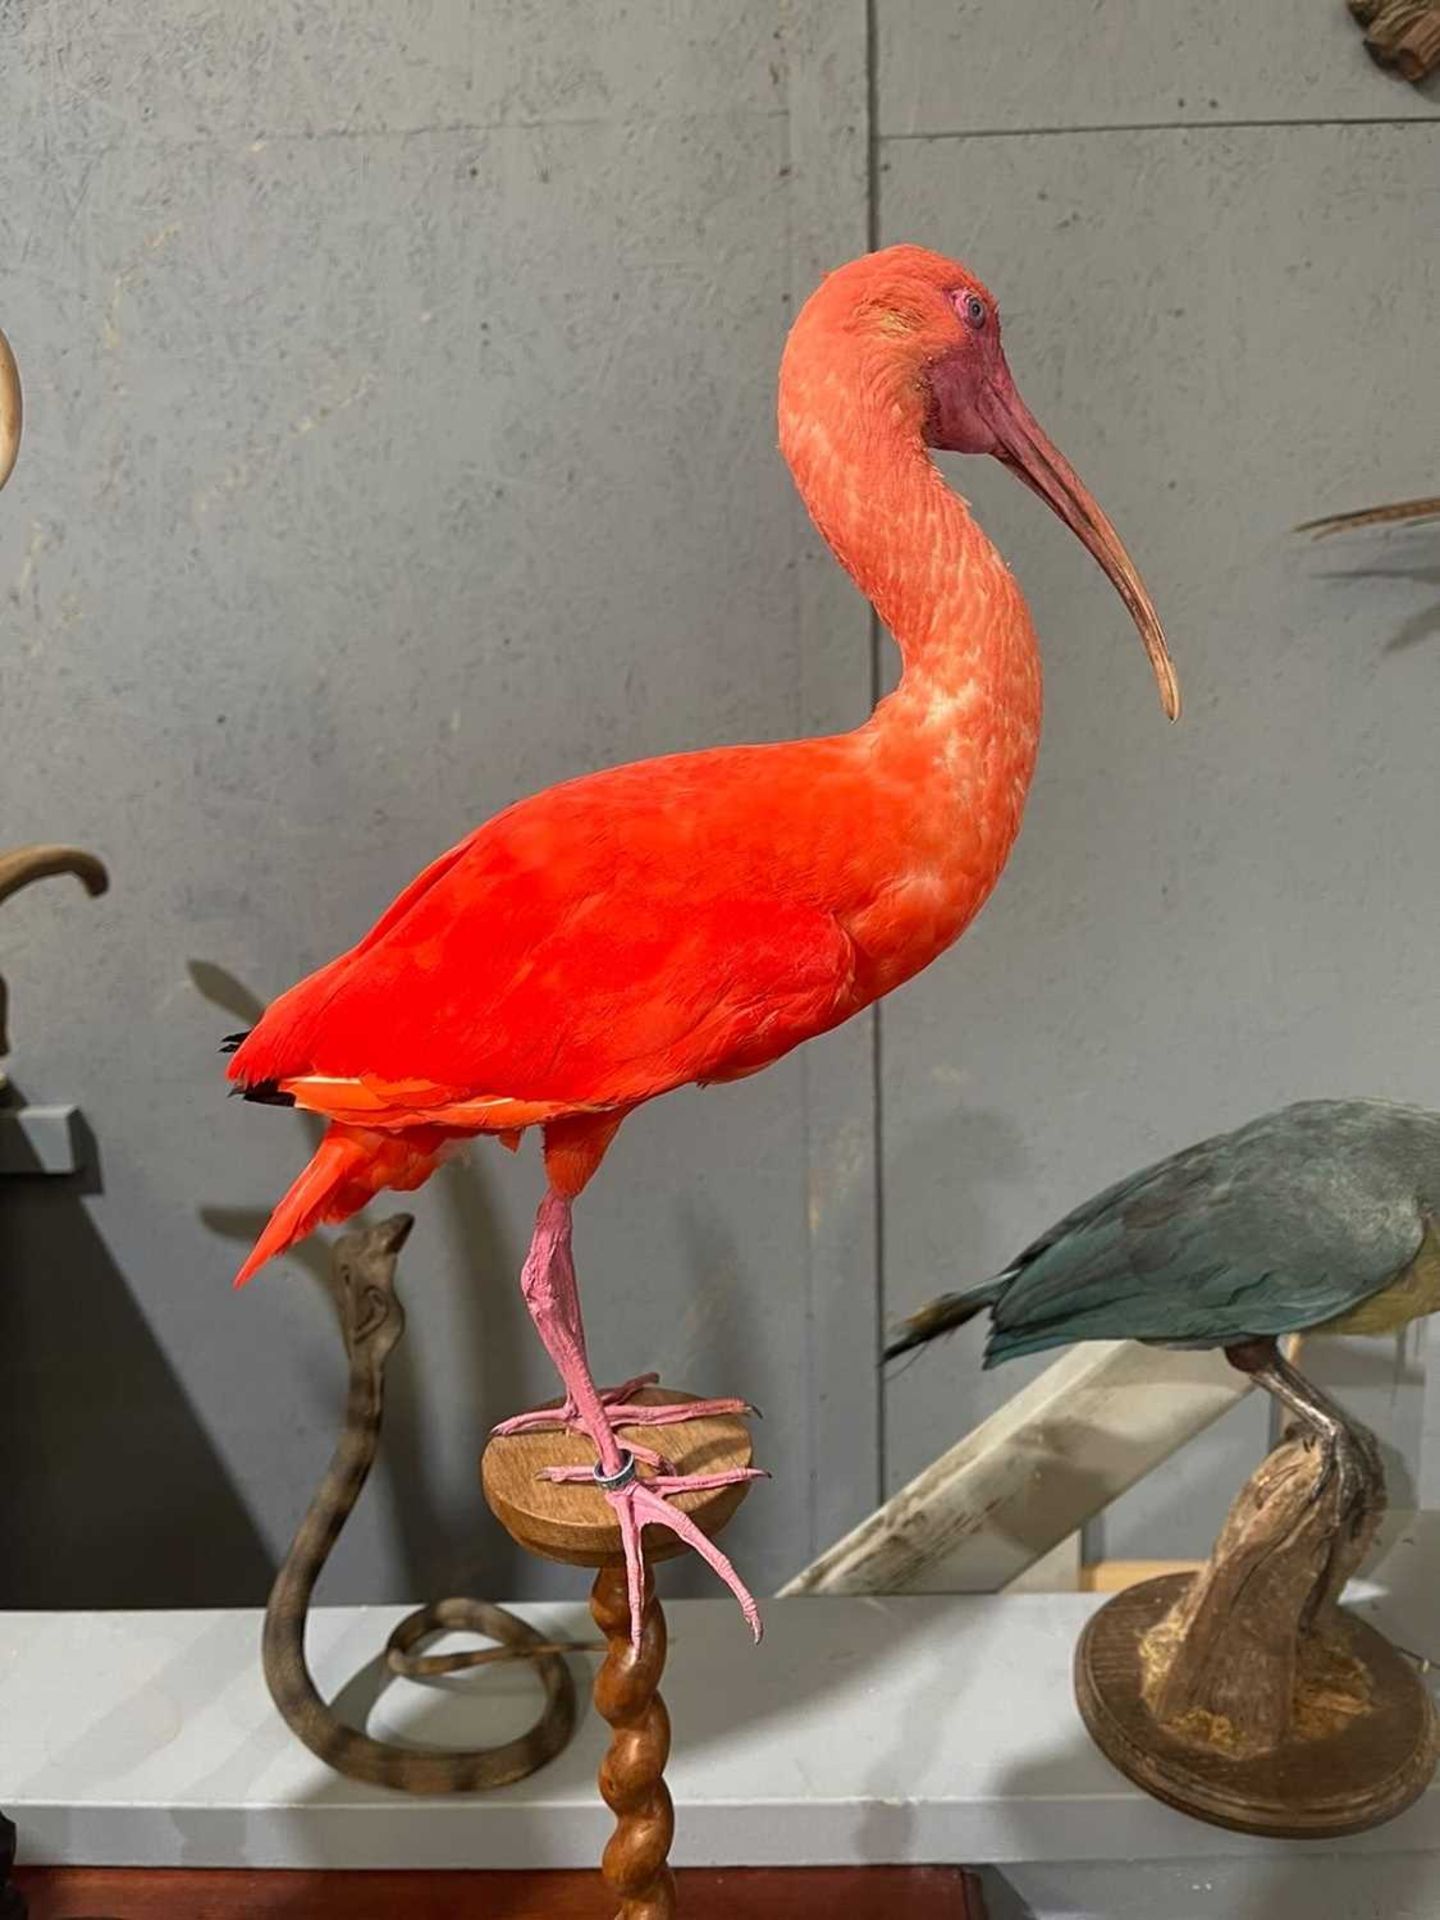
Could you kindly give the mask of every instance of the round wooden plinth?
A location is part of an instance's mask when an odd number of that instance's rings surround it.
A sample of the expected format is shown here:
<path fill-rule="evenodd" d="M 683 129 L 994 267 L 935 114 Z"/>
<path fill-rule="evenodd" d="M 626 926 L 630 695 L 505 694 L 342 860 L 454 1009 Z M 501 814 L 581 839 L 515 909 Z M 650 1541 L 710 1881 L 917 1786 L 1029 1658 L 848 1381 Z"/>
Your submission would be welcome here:
<path fill-rule="evenodd" d="M 557 1430 L 490 1438 L 482 1457 L 481 1474 L 486 1501 L 510 1535 L 531 1552 L 569 1564 L 599 1567 L 624 1561 L 615 1512 L 600 1491 L 590 1484 L 559 1484 L 537 1477 L 548 1466 L 593 1465 L 596 1450 L 585 1436 Z M 658 1451 L 682 1474 L 709 1473 L 752 1464 L 750 1431 L 740 1417 L 694 1419 L 666 1427 L 624 1427 L 622 1437 Z M 712 1538 L 728 1523 L 748 1491 L 748 1483 L 740 1482 L 719 1488 L 677 1495 L 672 1501 Z M 687 1551 L 684 1543 L 666 1528 L 646 1527 L 641 1537 L 647 1561 L 665 1560 Z M 697 1396 L 657 1387 L 639 1390 L 636 1401 L 649 1404 L 694 1401 Z"/>
<path fill-rule="evenodd" d="M 1120 1771 L 1154 1797 L 1204 1821 L 1237 1831 L 1279 1837 L 1338 1837 L 1378 1825 L 1398 1814 L 1424 1791 L 1436 1769 L 1437 1723 L 1428 1694 L 1414 1669 L 1380 1633 L 1348 1613 L 1344 1616 L 1352 1636 L 1349 1652 L 1361 1665 L 1368 1706 L 1344 1718 L 1337 1732 L 1292 1741 L 1272 1753 L 1243 1761 L 1180 1739 L 1154 1720 L 1142 1697 L 1140 1641 L 1178 1599 L 1191 1574 L 1168 1575 L 1121 1592 L 1089 1620 L 1075 1652 L 1075 1688 L 1080 1712 L 1095 1743 Z"/>

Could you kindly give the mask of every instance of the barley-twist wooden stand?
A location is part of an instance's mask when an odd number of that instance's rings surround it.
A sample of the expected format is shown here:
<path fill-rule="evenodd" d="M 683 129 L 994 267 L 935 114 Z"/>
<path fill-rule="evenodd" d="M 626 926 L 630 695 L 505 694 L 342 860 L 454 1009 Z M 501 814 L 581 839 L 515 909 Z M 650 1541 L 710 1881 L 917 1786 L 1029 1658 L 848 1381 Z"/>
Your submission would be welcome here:
<path fill-rule="evenodd" d="M 667 1652 L 666 1624 L 648 1567 L 643 1635 L 638 1655 L 630 1645 L 628 1601 L 624 1568 L 607 1566 L 599 1570 L 591 1595 L 590 1612 L 606 1638 L 608 1653 L 593 1686 L 596 1709 L 614 1731 L 599 1777 L 600 1792 L 617 1820 L 616 1830 L 606 1848 L 601 1871 L 607 1885 L 621 1900 L 620 1913 L 628 1920 L 668 1920 L 676 1911 L 674 1884 L 667 1862 L 674 1831 L 674 1808 L 663 1776 L 670 1749 L 670 1717 L 658 1690 Z"/>
<path fill-rule="evenodd" d="M 492 1437 L 482 1459 L 482 1480 L 488 1504 L 514 1540 L 531 1552 L 562 1562 L 598 1568 L 589 1605 L 606 1640 L 608 1652 L 594 1682 L 594 1705 L 614 1731 L 599 1777 L 600 1792 L 618 1821 L 605 1851 L 601 1875 L 618 1902 L 617 1920 L 670 1920 L 677 1912 L 674 1880 L 667 1863 L 674 1826 L 673 1806 L 663 1777 L 670 1746 L 669 1716 L 658 1691 L 668 1647 L 664 1614 L 654 1592 L 649 1563 L 682 1554 L 686 1547 L 670 1532 L 647 1527 L 642 1539 L 647 1560 L 645 1615 L 639 1652 L 630 1645 L 626 1581 L 618 1525 L 601 1492 L 586 1484 L 557 1484 L 536 1477 L 546 1467 L 590 1463 L 594 1449 L 581 1437 L 556 1431 Z M 750 1435 L 740 1418 L 706 1418 L 660 1428 L 627 1428 L 624 1435 L 664 1454 L 680 1474 L 722 1471 L 751 1464 Z M 678 1497 L 678 1505 L 712 1538 L 727 1524 L 748 1489 L 745 1482 Z M 696 1397 L 653 1387 L 635 1396 L 652 1404 Z"/>

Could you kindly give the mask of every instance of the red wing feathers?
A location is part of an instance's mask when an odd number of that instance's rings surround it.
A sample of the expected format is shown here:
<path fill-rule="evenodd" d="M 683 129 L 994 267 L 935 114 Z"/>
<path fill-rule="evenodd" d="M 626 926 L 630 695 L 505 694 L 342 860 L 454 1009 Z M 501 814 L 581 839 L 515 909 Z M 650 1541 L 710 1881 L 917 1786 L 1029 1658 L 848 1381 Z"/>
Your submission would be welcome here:
<path fill-rule="evenodd" d="M 578 1192 L 623 1115 L 638 1102 L 688 1082 L 741 1078 L 844 1019 L 864 1001 L 852 937 L 813 884 L 823 771 L 846 773 L 844 750 L 816 741 L 804 749 L 733 749 L 615 770 L 552 789 L 497 816 L 422 872 L 356 946 L 278 998 L 233 1057 L 229 1074 L 242 1088 L 274 1087 L 332 1122 L 317 1153 L 283 1200 L 242 1271 L 241 1279 L 317 1225 L 350 1216 L 381 1188 L 418 1186 L 460 1136 L 485 1132 L 513 1147 L 524 1127 L 545 1125 L 549 1177 Z"/>
<path fill-rule="evenodd" d="M 488 1020 L 478 1028 L 468 1010 L 446 1001 L 444 1022 L 432 1004 L 425 1051 L 444 1077 L 308 1071 L 281 1076 L 280 1085 L 304 1107 L 353 1124 L 386 1130 L 426 1123 L 494 1133 L 544 1123 L 560 1115 L 628 1106 L 690 1081 L 735 1077 L 768 1064 L 802 1040 L 838 1022 L 850 1008 L 854 977 L 854 952 L 844 931 L 826 914 L 787 902 L 720 903 L 687 914 L 670 940 L 657 925 L 638 938 L 610 935 L 540 943 L 536 964 L 522 985 L 486 995 L 485 982 L 473 984 Z M 362 1020 L 366 995 L 343 989 L 329 1002 L 335 1016 Z M 448 1068 L 443 1047 L 455 1035 Z"/>
<path fill-rule="evenodd" d="M 567 1113 L 627 1106 L 689 1081 L 734 1077 L 757 1068 L 847 1016 L 856 1006 L 854 947 L 834 915 L 791 894 L 743 890 L 763 877 L 726 856 L 737 838 L 755 847 L 753 812 L 745 823 L 737 794 L 722 818 L 701 819 L 688 763 L 684 791 L 667 795 L 631 767 L 552 790 L 497 817 L 426 870 L 398 899 L 359 945 L 278 999 L 234 1057 L 230 1075 L 245 1085 L 276 1080 L 307 1107 L 375 1128 L 430 1122 L 479 1131 L 511 1130 Z"/>

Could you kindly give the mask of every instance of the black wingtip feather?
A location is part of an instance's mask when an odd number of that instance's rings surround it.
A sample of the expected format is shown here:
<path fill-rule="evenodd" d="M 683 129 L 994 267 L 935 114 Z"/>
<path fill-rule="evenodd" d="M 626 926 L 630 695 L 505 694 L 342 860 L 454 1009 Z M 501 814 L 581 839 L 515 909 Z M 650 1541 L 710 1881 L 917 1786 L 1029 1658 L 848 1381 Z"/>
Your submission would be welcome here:
<path fill-rule="evenodd" d="M 221 1044 L 219 1051 L 223 1054 L 233 1054 L 248 1039 L 250 1030 L 248 1029 L 225 1037 Z"/>
<path fill-rule="evenodd" d="M 292 1107 L 296 1104 L 294 1095 L 282 1090 L 277 1081 L 270 1080 L 255 1083 L 238 1089 L 242 1098 L 254 1103 L 285 1107 Z"/>

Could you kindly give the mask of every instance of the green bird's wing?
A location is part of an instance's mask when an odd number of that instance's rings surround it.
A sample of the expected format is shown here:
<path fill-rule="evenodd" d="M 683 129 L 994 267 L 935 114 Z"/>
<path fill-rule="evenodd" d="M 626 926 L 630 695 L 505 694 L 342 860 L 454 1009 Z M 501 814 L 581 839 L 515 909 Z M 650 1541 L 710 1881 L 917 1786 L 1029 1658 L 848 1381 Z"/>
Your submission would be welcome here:
<path fill-rule="evenodd" d="M 1068 1215 L 1026 1249 L 1004 1274 L 994 1309 L 985 1364 L 1080 1340 L 1122 1337 L 1183 1346 L 1209 1346 L 1316 1326 L 1383 1290 L 1411 1263 L 1420 1247 L 1426 1221 L 1416 1185 L 1413 1146 L 1402 1130 L 1410 1110 L 1354 1101 L 1305 1103 L 1192 1147 L 1111 1187 Z"/>

